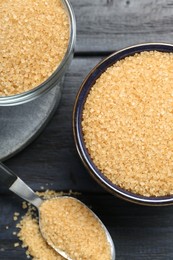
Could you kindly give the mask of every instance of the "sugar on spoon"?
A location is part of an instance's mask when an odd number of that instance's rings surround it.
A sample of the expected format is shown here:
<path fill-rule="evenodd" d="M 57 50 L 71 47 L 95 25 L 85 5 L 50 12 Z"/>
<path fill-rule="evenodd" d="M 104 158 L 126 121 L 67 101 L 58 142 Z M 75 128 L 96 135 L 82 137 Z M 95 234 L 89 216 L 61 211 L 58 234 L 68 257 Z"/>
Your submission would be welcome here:
<path fill-rule="evenodd" d="M 47 227 L 45 226 L 46 221 L 44 221 L 44 217 L 47 217 L 43 214 L 44 213 L 40 214 L 40 210 L 47 201 L 46 201 L 42 199 L 26 184 L 15 174 L 6 166 L 4 164 L 0 163 L 0 182 L 6 186 L 13 192 L 23 199 L 27 201 L 36 207 L 38 211 L 39 215 L 39 225 L 42 236 L 51 247 L 67 260 L 74 260 L 74 259 L 70 252 L 64 248 L 62 243 L 60 247 L 59 246 L 45 231 Z M 79 206 L 86 211 L 88 211 L 87 214 L 89 213 L 90 217 L 93 221 L 94 220 L 101 229 L 104 236 L 109 247 L 110 255 L 110 259 L 108 258 L 110 260 L 115 260 L 115 249 L 113 241 L 108 231 L 104 225 L 101 221 L 95 214 L 94 212 L 89 209 L 86 205 L 77 199 L 69 196 L 60 196 L 56 198 L 61 200 L 61 202 L 65 200 L 68 198 L 72 200 L 72 202 Z M 59 233 L 58 236 L 60 236 Z M 58 218 L 57 221 L 58 223 Z"/>

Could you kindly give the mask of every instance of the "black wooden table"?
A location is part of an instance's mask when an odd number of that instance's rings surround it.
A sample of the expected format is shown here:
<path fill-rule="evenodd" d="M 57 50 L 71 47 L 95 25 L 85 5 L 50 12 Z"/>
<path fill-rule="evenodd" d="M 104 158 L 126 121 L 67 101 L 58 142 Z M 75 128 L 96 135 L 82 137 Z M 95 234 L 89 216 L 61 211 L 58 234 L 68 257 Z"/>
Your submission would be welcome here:
<path fill-rule="evenodd" d="M 84 78 L 95 64 L 103 58 L 114 51 L 127 46 L 144 42 L 168 42 L 173 43 L 173 0 L 88 0 L 71 0 L 77 19 L 77 42 L 75 56 L 66 76 L 61 103 L 53 117 L 40 135 L 26 148 L 12 158 L 7 160 L 5 163 L 28 184 L 35 190 L 50 189 L 61 191 L 65 191 L 72 190 L 81 192 L 80 198 L 95 211 L 109 229 L 115 243 L 118 260 L 138 260 L 142 259 L 149 260 L 173 260 L 173 207 L 154 208 L 136 205 L 119 199 L 109 194 L 105 191 L 92 179 L 80 160 L 75 148 L 72 131 L 72 114 L 73 106 L 76 94 Z M 13 212 L 21 212 L 21 200 L 1 186 L 0 189 L 0 260 L 26 259 L 24 250 L 20 248 L 14 248 L 14 243 L 18 241 L 12 234 L 15 227 L 13 219 Z"/>

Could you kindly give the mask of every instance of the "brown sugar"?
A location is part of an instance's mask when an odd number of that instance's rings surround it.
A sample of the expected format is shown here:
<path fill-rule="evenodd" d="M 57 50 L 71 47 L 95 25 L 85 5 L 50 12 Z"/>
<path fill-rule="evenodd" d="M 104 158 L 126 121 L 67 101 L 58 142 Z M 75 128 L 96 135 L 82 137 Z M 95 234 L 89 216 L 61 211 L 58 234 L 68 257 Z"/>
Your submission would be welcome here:
<path fill-rule="evenodd" d="M 23 247 L 27 247 L 26 255 L 30 255 L 36 260 L 43 260 L 41 259 L 50 260 L 60 260 L 64 259 L 64 258 L 60 256 L 57 252 L 50 247 L 43 238 L 40 232 L 39 228 L 38 221 L 34 215 L 33 217 L 33 213 L 29 212 L 28 212 L 21 221 L 18 227 L 20 227 L 20 231 L 18 235 L 18 236 L 23 243 Z"/>
<path fill-rule="evenodd" d="M 110 246 L 108 242 L 103 228 L 100 223 L 95 216 L 91 213 L 91 211 L 79 202 L 69 197 L 62 197 L 47 200 L 40 206 L 41 228 L 44 235 L 48 241 L 56 247 L 64 251 L 69 255 L 71 259 L 80 260 L 111 260 L 111 255 Z"/>
<path fill-rule="evenodd" d="M 92 88 L 87 98 L 84 106 L 83 115 L 82 126 L 85 144 L 94 163 L 101 172 L 113 183 L 128 191 L 146 196 L 161 196 L 173 194 L 173 88 L 173 54 L 154 51 L 146 51 L 125 58 L 117 62 L 106 70 L 98 79 Z"/>
<path fill-rule="evenodd" d="M 40 214 L 45 216 L 41 223 L 45 226 L 45 231 L 55 243 L 54 239 L 64 247 L 65 246 L 71 253 L 75 252 L 75 256 L 71 259 L 79 260 L 77 259 L 86 260 L 110 260 L 110 248 L 105 236 L 102 228 L 99 223 L 90 213 L 91 212 L 80 204 L 76 204 L 73 199 L 70 198 L 61 200 L 60 196 L 65 195 L 80 195 L 71 191 L 69 193 L 57 192 L 50 190 L 42 192 L 37 192 L 37 194 L 46 200 L 42 205 Z M 25 202 L 25 209 L 28 208 L 27 212 L 16 226 L 20 229 L 17 233 L 18 238 L 22 241 L 22 247 L 26 248 L 26 255 L 31 257 L 35 260 L 61 260 L 65 259 L 61 256 L 46 243 L 40 232 L 36 208 Z M 48 229 L 46 228 L 48 224 Z"/>
<path fill-rule="evenodd" d="M 36 208 L 26 202 L 22 202 L 22 208 L 26 210 L 27 208 L 27 211 L 20 221 L 16 226 L 19 230 L 17 233 L 18 238 L 22 241 L 22 247 L 26 249 L 26 253 L 27 257 L 33 256 L 32 257 L 33 260 L 61 260 L 65 259 L 61 256 L 54 250 L 49 246 L 43 238 L 40 232 Z M 63 194 L 63 192 L 56 192 L 52 190 L 47 190 L 43 192 L 36 192 L 38 195 L 45 199 L 50 199 Z"/>
<path fill-rule="evenodd" d="M 0 96 L 8 96 L 21 93 L 30 90 L 34 88 L 46 80 L 56 69 L 62 60 L 67 50 L 69 39 L 69 22 L 67 14 L 61 0 L 48 0 L 44 1 L 40 0 L 5 0 L 0 2 L 0 29 L 1 33 L 0 50 L 0 61 L 1 65 L 0 70 L 1 77 L 0 78 Z"/>

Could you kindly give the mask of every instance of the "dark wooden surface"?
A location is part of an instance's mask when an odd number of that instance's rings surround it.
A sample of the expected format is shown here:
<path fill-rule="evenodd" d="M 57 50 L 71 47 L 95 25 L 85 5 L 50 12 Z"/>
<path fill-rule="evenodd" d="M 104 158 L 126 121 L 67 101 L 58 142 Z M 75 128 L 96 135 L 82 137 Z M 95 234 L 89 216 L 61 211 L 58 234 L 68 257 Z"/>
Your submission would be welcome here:
<path fill-rule="evenodd" d="M 93 66 L 97 64 L 101 59 L 110 53 L 123 47 L 133 44 L 144 42 L 173 42 L 173 0 L 128 0 L 124 1 L 104 0 L 71 0 L 77 19 L 77 43 L 75 56 L 71 65 L 66 75 L 61 103 L 55 114 L 38 138 L 31 144 L 21 152 L 5 162 L 18 175 L 35 190 L 48 189 L 53 189 L 59 191 L 65 191 L 72 190 L 81 192 L 80 199 L 92 207 L 108 228 L 112 236 L 115 243 L 118 260 L 169 260 L 173 259 L 173 207 L 154 208 L 136 205 L 116 198 L 104 191 L 90 176 L 82 164 L 76 151 L 72 131 L 72 110 L 76 94 L 84 78 Z M 16 210 L 22 212 L 21 207 L 21 200 L 11 193 L 1 185 L 0 188 L 0 260 L 9 260 L 16 259 L 21 260 L 26 259 L 24 250 L 20 248 L 14 248 L 13 244 L 17 241 L 16 237 L 11 234 L 15 229 L 15 224 L 13 220 L 13 214 Z"/>

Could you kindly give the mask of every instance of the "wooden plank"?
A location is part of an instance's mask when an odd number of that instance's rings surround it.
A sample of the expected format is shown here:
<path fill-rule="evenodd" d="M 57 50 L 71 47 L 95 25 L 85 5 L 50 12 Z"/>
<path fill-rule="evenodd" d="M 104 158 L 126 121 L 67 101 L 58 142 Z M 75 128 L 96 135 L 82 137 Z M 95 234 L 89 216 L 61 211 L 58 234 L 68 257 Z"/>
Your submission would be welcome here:
<path fill-rule="evenodd" d="M 173 235 L 172 217 L 173 213 L 173 207 L 166 207 L 160 208 L 140 206 L 120 200 L 104 191 L 90 176 L 80 160 L 75 148 L 72 132 L 72 110 L 76 94 L 84 78 L 90 70 L 103 57 L 98 55 L 109 53 L 121 48 L 138 43 L 152 41 L 173 42 L 173 34 L 172 30 L 173 18 L 173 0 L 124 0 L 120 1 L 116 0 L 87 0 L 83 1 L 71 0 L 77 19 L 77 36 L 76 57 L 73 61 L 65 79 L 63 94 L 60 106 L 47 126 L 37 139 L 22 152 L 5 162 L 8 166 L 35 190 L 49 189 L 60 190 L 71 190 L 83 192 L 79 198 L 93 209 L 103 221 L 110 231 L 116 246 L 117 252 L 117 259 L 122 260 L 130 259 L 135 260 L 143 259 L 146 260 L 169 260 L 173 259 L 173 249 L 172 245 Z M 0 260 L 26 259 L 24 249 L 18 248 L 14 248 L 14 243 L 18 241 L 12 234 L 15 229 L 16 224 L 13 220 L 13 213 L 17 211 L 23 214 L 21 206 L 21 200 L 11 193 L 4 187 L 0 185 Z"/>
<path fill-rule="evenodd" d="M 77 197 L 82 201 L 92 208 L 95 213 L 99 216 L 110 232 L 115 244 L 117 252 L 117 259 L 123 260 L 130 259 L 137 260 L 141 259 L 150 260 L 159 260 L 172 259 L 173 255 L 173 246 L 172 248 L 173 232 L 172 219 L 173 211 L 173 207 L 165 207 L 161 208 L 155 207 L 148 207 L 140 206 L 117 199 L 110 195 L 105 195 L 90 193 Z M 14 248 L 14 243 L 18 242 L 17 238 L 12 233 L 17 230 L 15 227 L 17 222 L 12 220 L 14 212 L 20 212 L 20 216 L 24 215 L 24 211 L 21 207 L 21 201 L 14 196 L 7 195 L 0 198 L 0 259 L 5 260 L 20 259 L 18 260 L 26 259 L 25 250 L 20 247 Z M 7 225 L 9 229 L 5 229 Z"/>
<path fill-rule="evenodd" d="M 96 1 L 89 0 L 83 1 L 71 0 L 71 2 L 75 12 L 77 21 L 77 41 L 76 52 L 87 52 L 91 53 L 98 52 L 111 52 L 132 45 L 143 42 L 168 42 L 173 43 L 173 33 L 172 29 L 173 21 L 173 0 L 144 0 L 146 1 L 138 0 L 94 0 Z"/>

